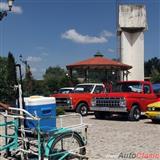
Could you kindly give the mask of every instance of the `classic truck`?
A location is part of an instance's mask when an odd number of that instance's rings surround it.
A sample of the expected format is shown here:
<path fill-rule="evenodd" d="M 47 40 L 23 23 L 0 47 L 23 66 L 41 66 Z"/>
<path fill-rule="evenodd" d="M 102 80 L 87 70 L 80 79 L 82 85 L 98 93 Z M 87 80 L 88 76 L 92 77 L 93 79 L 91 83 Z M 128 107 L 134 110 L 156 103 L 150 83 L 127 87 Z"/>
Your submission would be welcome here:
<path fill-rule="evenodd" d="M 93 97 L 94 93 L 101 93 L 106 91 L 104 84 L 100 83 L 84 83 L 82 84 L 78 84 L 71 93 L 63 94 L 52 94 L 51 96 L 55 97 L 56 99 L 56 103 L 57 107 L 61 106 L 64 107 L 65 110 L 73 110 L 79 113 L 83 116 L 85 116 L 87 115 L 89 110 L 90 110 L 92 95 Z"/>
<path fill-rule="evenodd" d="M 110 93 L 101 93 L 97 94 L 92 98 L 91 103 L 91 111 L 94 111 L 95 117 L 98 119 L 102 119 L 108 116 L 109 117 L 113 114 L 120 114 L 127 115 L 128 119 L 132 121 L 136 121 L 140 120 L 141 112 L 145 112 L 147 109 L 147 105 L 154 102 L 158 99 L 158 96 L 154 91 L 150 82 L 144 81 L 124 81 L 117 83 L 114 87 L 113 85 L 112 92 Z"/>

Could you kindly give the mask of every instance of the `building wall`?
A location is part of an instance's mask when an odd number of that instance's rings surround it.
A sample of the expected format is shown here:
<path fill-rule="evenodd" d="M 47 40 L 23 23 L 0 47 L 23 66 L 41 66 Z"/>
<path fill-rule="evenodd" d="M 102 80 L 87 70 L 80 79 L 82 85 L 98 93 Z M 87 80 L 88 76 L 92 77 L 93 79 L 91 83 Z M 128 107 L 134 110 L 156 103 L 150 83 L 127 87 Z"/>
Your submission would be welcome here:
<path fill-rule="evenodd" d="M 130 72 L 128 76 L 128 80 L 144 80 L 144 33 L 142 32 L 131 33 L 123 31 L 121 33 L 121 62 L 132 66 L 133 68 L 129 70 Z"/>

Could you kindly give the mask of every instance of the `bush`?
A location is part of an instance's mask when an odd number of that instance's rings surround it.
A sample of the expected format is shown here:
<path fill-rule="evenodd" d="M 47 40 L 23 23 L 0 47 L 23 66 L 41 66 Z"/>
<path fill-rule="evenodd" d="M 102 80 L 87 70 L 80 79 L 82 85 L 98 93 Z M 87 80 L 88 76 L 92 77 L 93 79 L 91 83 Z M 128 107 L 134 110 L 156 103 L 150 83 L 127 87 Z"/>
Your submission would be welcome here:
<path fill-rule="evenodd" d="M 56 113 L 57 117 L 59 115 L 64 115 L 65 114 L 64 107 L 57 107 L 56 109 Z"/>

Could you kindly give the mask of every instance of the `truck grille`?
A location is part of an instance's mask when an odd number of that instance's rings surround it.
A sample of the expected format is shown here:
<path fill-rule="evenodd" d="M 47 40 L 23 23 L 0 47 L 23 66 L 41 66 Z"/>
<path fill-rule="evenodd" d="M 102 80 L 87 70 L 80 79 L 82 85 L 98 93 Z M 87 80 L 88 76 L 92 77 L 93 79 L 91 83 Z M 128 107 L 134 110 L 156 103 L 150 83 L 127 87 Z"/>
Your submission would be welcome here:
<path fill-rule="evenodd" d="M 69 98 L 56 98 L 56 105 L 59 106 L 65 106 L 70 105 L 66 102 L 68 102 Z"/>
<path fill-rule="evenodd" d="M 96 106 L 99 107 L 120 107 L 120 100 L 123 98 L 96 98 Z"/>

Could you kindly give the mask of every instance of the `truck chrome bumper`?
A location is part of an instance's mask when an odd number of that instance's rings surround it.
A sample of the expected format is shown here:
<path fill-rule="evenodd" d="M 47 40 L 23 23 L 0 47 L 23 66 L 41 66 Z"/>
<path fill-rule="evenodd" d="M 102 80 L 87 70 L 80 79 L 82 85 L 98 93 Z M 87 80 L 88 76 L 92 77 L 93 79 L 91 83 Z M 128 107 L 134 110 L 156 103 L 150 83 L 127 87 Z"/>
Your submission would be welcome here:
<path fill-rule="evenodd" d="M 109 112 L 127 112 L 127 108 L 125 107 L 121 108 L 123 107 L 91 107 L 91 111 L 102 111 L 106 112 L 104 111 Z"/>
<path fill-rule="evenodd" d="M 57 107 L 62 107 L 66 110 L 73 110 L 73 107 L 70 105 L 57 105 Z"/>

